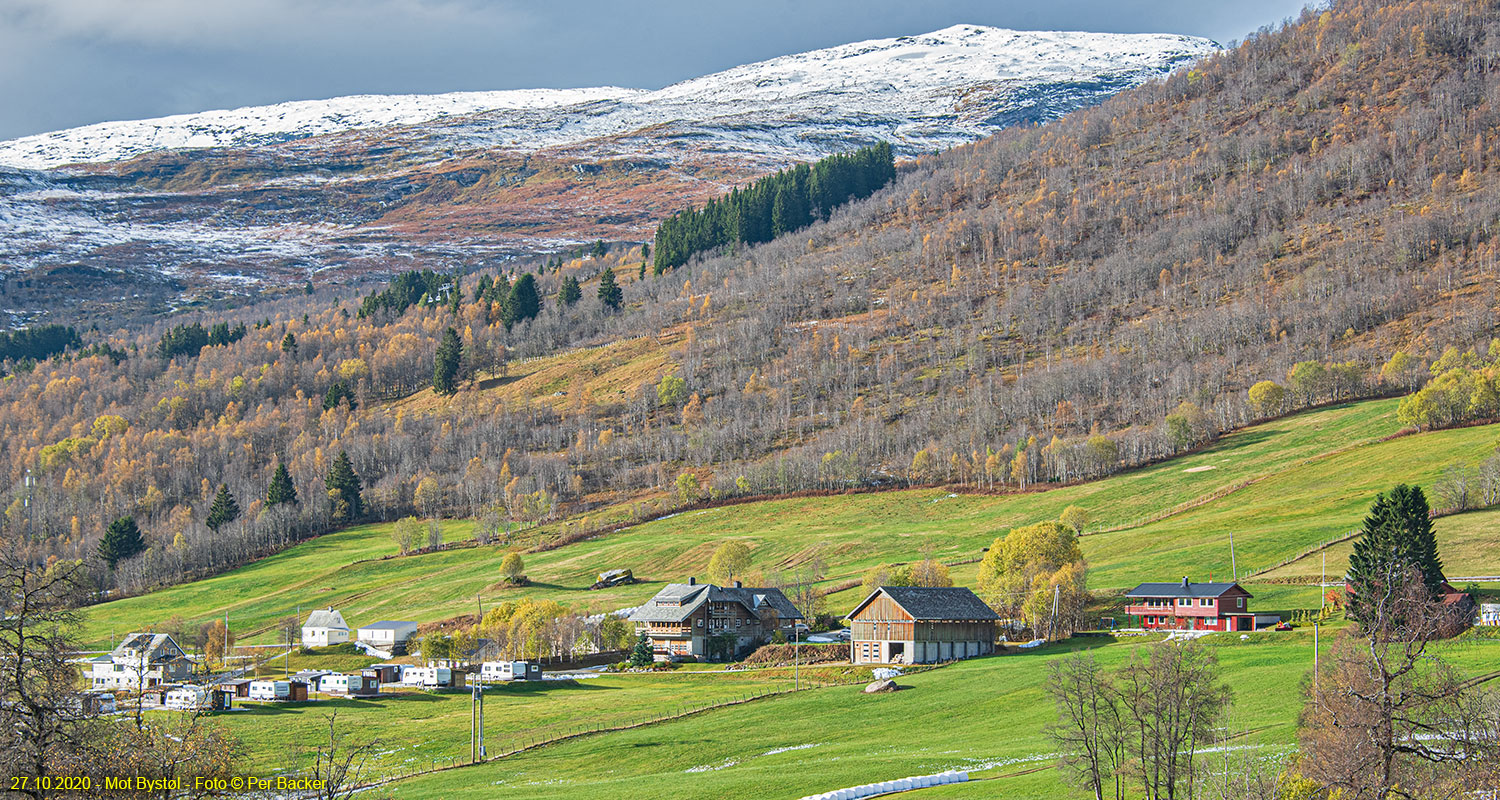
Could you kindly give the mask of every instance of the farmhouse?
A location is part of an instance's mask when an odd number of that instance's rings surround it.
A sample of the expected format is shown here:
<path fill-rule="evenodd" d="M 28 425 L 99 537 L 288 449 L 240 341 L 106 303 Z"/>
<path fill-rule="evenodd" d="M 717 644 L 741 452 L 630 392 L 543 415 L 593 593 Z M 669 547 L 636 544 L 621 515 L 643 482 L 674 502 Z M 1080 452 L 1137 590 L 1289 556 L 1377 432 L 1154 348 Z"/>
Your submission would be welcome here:
<path fill-rule="evenodd" d="M 1192 583 L 1185 576 L 1180 583 L 1143 583 L 1126 593 L 1128 599 L 1125 614 L 1141 617 L 1144 629 L 1155 630 L 1253 631 L 1255 627 L 1255 615 L 1249 611 L 1248 602 L 1253 596 L 1236 583 Z"/>
<path fill-rule="evenodd" d="M 350 630 L 340 612 L 331 608 L 316 610 L 310 613 L 307 620 L 301 628 L 301 644 L 305 647 L 319 647 L 349 642 Z"/>
<path fill-rule="evenodd" d="M 98 657 L 90 662 L 89 678 L 93 689 L 133 689 L 154 687 L 163 683 L 180 681 L 191 674 L 192 662 L 169 635 L 153 633 L 130 633 L 109 655 Z"/>
<path fill-rule="evenodd" d="M 358 641 L 394 655 L 404 652 L 406 643 L 417 631 L 418 623 L 409 621 L 383 621 L 358 628 L 357 633 Z"/>
<path fill-rule="evenodd" d="M 878 587 L 847 616 L 851 623 L 851 658 L 854 663 L 930 663 L 993 654 L 998 615 L 970 590 L 962 587 Z"/>
<path fill-rule="evenodd" d="M 731 658 L 748 649 L 765 642 L 779 629 L 789 634 L 794 623 L 803 617 L 780 590 L 772 588 L 747 588 L 736 580 L 730 588 L 698 583 L 694 577 L 685 584 L 670 584 L 630 615 L 629 620 L 636 623 L 637 634 L 645 634 L 652 645 L 656 660 L 663 661 L 686 657 L 705 658 Z"/>

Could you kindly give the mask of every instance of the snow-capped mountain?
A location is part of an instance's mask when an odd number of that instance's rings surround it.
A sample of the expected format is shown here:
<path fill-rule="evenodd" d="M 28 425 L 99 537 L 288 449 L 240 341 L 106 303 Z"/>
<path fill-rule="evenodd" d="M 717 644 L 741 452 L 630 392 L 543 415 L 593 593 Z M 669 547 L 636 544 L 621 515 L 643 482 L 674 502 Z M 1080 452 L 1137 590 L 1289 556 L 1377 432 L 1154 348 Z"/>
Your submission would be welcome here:
<path fill-rule="evenodd" d="M 346 131 L 431 123 L 419 133 L 444 144 L 529 151 L 574 146 L 605 137 L 663 138 L 658 126 L 669 125 L 677 136 L 699 138 L 707 129 L 722 136 L 729 147 L 786 158 L 815 158 L 849 142 L 885 138 L 915 153 L 978 138 L 1008 123 L 1051 119 L 1094 99 L 1149 80 L 1216 48 L 1209 40 L 1177 35 L 1025 32 L 960 24 L 922 36 L 873 40 L 771 59 L 649 91 L 611 87 L 450 93 L 433 95 L 364 95 L 98 124 L 0 142 L 0 165 L 34 169 L 125 159 L 157 150 L 258 146 Z M 620 155 L 639 152 L 617 140 L 609 149 Z"/>
<path fill-rule="evenodd" d="M 865 41 L 746 65 L 650 91 L 615 87 L 335 98 L 95 125 L 0 142 L 0 266 L 0 271 L 28 273 L 32 287 L 62 269 L 70 287 L 107 283 L 118 275 L 150 296 L 243 291 L 295 283 L 316 272 L 325 279 L 425 265 L 485 264 L 510 255 L 558 248 L 571 240 L 647 240 L 660 217 L 770 170 L 884 139 L 908 156 L 969 142 L 1011 124 L 1047 121 L 1158 77 L 1216 50 L 1211 41 L 1183 36 L 1013 31 L 962 24 L 921 36 Z"/>

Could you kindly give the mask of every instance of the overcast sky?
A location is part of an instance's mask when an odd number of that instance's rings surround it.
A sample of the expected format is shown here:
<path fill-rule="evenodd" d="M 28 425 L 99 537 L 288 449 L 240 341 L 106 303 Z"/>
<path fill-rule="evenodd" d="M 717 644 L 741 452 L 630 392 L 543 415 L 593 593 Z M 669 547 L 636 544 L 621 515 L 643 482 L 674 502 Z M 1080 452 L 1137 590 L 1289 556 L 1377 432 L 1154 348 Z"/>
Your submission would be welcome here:
<path fill-rule="evenodd" d="M 708 0 L 132 0 L 0 0 L 0 139 L 98 122 L 343 95 L 610 85 L 649 88 L 767 58 L 864 39 L 923 33 L 963 22 L 1021 29 L 1180 33 L 1209 37 L 1225 44 L 1299 12 L 1308 0 L 747 0 L 731 3 Z"/>

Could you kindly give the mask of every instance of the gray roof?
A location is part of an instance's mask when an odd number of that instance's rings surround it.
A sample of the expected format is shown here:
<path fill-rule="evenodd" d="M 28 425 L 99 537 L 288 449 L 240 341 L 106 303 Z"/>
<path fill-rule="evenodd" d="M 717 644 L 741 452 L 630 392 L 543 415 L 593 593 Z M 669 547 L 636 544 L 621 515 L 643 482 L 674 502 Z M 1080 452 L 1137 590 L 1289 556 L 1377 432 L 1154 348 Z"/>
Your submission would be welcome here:
<path fill-rule="evenodd" d="M 180 648 L 168 634 L 158 633 L 145 633 L 135 632 L 127 635 L 111 653 L 111 660 L 117 663 L 139 664 L 144 656 L 146 664 L 154 664 L 186 657 Z"/>
<path fill-rule="evenodd" d="M 348 630 L 349 629 L 340 612 L 331 608 L 315 610 L 310 613 L 303 627 L 309 627 Z"/>
<path fill-rule="evenodd" d="M 883 586 L 876 589 L 847 616 L 852 617 L 883 592 L 916 620 L 931 621 L 954 620 L 998 620 L 999 616 L 967 587 L 897 587 Z"/>
<path fill-rule="evenodd" d="M 1152 598 L 1164 597 L 1183 598 L 1217 598 L 1235 588 L 1247 596 L 1252 596 L 1236 583 L 1211 582 L 1197 583 L 1189 582 L 1185 580 L 1177 583 L 1143 583 L 1127 592 L 1125 596 Z"/>
<path fill-rule="evenodd" d="M 361 630 L 382 629 L 395 629 L 408 626 L 415 626 L 419 623 L 412 621 L 382 621 L 360 627 Z"/>
<path fill-rule="evenodd" d="M 738 602 L 753 614 L 759 615 L 761 608 L 769 604 L 782 619 L 802 619 L 803 617 L 779 589 L 751 587 L 721 587 L 710 584 L 668 584 L 649 601 L 635 610 L 627 619 L 640 622 L 675 622 L 688 618 L 706 602 Z"/>

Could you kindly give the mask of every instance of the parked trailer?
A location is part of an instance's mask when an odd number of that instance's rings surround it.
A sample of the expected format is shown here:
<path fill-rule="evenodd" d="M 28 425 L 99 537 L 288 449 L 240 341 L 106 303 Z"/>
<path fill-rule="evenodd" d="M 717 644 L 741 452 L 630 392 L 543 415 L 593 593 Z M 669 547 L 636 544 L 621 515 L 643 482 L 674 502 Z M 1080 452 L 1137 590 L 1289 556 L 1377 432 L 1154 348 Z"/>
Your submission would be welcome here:
<path fill-rule="evenodd" d="M 351 695 L 365 695 L 378 693 L 380 686 L 379 678 L 367 677 L 361 674 L 341 674 L 336 673 L 323 676 L 320 682 L 320 690 L 324 692 Z"/>
<path fill-rule="evenodd" d="M 402 671 L 402 682 L 406 684 L 432 688 L 459 687 L 464 685 L 463 673 L 449 668 L 435 667 L 415 667 L 408 667 Z"/>
<path fill-rule="evenodd" d="M 187 685 L 174 688 L 165 693 L 164 704 L 167 708 L 181 710 L 207 710 L 213 706 L 213 692 L 204 687 Z"/>
<path fill-rule="evenodd" d="M 269 701 L 307 701 L 308 684 L 300 681 L 256 680 L 250 684 L 248 698 L 252 700 Z"/>
<path fill-rule="evenodd" d="M 485 681 L 542 680 L 542 671 L 540 665 L 534 662 L 518 661 L 486 661 L 481 664 L 480 678 Z"/>

